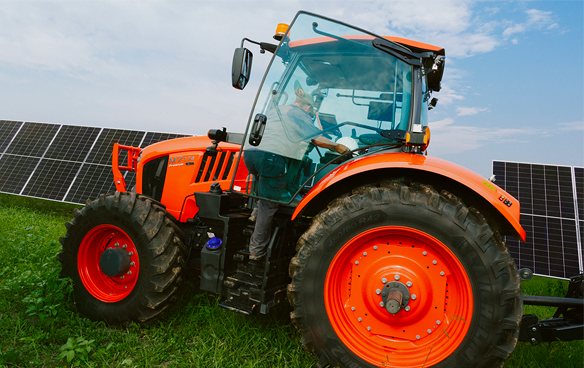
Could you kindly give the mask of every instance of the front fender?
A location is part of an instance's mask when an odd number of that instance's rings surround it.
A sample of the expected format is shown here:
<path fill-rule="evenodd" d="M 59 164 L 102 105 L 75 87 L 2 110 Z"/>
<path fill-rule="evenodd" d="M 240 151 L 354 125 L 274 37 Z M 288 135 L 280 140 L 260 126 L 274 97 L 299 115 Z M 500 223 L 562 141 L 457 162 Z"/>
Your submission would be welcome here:
<path fill-rule="evenodd" d="M 304 210 L 307 205 L 327 189 L 342 181 L 361 174 L 378 170 L 397 169 L 407 169 L 434 174 L 451 180 L 467 188 L 485 200 L 495 210 L 499 212 L 524 242 L 526 234 L 519 221 L 520 215 L 520 205 L 516 199 L 493 183 L 485 179 L 479 175 L 465 168 L 455 164 L 438 158 L 406 153 L 378 153 L 353 160 L 332 171 L 312 188 L 297 206 L 292 216 L 293 220 Z M 379 180 L 384 178 L 379 176 Z"/>

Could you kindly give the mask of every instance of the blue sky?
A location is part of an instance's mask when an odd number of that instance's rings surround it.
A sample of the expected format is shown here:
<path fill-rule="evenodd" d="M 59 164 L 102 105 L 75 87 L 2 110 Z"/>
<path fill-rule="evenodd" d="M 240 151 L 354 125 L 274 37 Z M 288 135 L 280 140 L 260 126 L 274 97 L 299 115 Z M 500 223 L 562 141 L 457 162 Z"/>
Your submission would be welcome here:
<path fill-rule="evenodd" d="M 567 1 L 314 1 L 12 1 L 0 0 L 0 119 L 196 134 L 205 134 L 208 129 L 225 126 L 231 131 L 243 132 L 262 75 L 270 57 L 253 50 L 255 55 L 251 82 L 243 92 L 230 87 L 232 53 L 243 37 L 270 42 L 277 23 L 290 22 L 298 9 L 312 11 L 385 35 L 399 36 L 445 47 L 447 58 L 442 91 L 434 95 L 439 99 L 438 107 L 430 112 L 432 136 L 428 154 L 460 164 L 484 176 L 490 176 L 492 159 L 550 164 L 584 166 L 584 1 Z"/>

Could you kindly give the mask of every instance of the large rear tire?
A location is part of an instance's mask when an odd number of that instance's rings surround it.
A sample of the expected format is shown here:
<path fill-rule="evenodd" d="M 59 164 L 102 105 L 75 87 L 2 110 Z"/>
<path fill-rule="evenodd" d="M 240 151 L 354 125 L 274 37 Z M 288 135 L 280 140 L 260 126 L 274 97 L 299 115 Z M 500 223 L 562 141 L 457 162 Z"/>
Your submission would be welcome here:
<path fill-rule="evenodd" d="M 315 217 L 311 226 L 298 242 L 297 253 L 290 265 L 291 283 L 288 288 L 288 297 L 294 309 L 290 317 L 303 334 L 302 343 L 319 358 L 319 366 L 362 367 L 501 367 L 516 345 L 522 311 L 518 274 L 515 265 L 499 235 L 476 210 L 467 208 L 456 196 L 444 191 L 440 194 L 428 185 L 392 181 L 376 186 L 362 187 L 331 202 L 328 207 Z M 401 304 L 388 298 L 388 293 L 401 296 Z"/>
<path fill-rule="evenodd" d="M 81 211 L 76 211 L 75 217 L 70 223 L 66 223 L 67 235 L 60 239 L 64 250 L 57 257 L 62 263 L 61 277 L 70 277 L 73 281 L 74 295 L 78 311 L 94 320 L 103 320 L 110 323 L 139 322 L 148 322 L 158 317 L 169 305 L 178 288 L 184 263 L 184 246 L 180 238 L 182 233 L 162 206 L 148 197 L 126 192 L 104 195 L 93 201 L 89 201 Z"/>

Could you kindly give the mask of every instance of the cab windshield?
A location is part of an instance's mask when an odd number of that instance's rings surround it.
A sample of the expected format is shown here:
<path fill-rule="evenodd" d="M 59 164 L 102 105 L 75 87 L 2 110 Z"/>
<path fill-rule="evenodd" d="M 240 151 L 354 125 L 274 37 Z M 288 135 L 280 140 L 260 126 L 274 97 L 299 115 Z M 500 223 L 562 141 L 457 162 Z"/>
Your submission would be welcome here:
<path fill-rule="evenodd" d="M 372 42 L 375 37 L 351 27 L 308 14 L 299 13 L 273 59 L 258 95 L 251 120 L 259 114 L 267 119 L 261 142 L 255 145 L 249 143 L 249 129 L 243 152 L 263 151 L 254 155 L 270 153 L 284 168 L 287 184 L 278 188 L 269 195 L 258 196 L 281 202 L 289 202 L 305 191 L 338 165 L 328 165 L 326 170 L 319 170 L 338 157 L 338 153 L 326 148 L 322 141 L 342 144 L 351 150 L 390 141 L 379 133 L 385 130 L 406 130 L 409 124 L 412 96 L 412 67 L 399 59 L 374 47 Z M 259 195 L 251 190 L 250 195 Z"/>

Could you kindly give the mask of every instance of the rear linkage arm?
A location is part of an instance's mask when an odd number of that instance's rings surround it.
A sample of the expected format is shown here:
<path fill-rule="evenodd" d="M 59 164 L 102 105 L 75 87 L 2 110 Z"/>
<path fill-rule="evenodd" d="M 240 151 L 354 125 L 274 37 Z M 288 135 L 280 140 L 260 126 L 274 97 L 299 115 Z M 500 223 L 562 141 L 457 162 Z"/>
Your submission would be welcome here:
<path fill-rule="evenodd" d="M 530 342 L 534 345 L 538 345 L 542 342 L 560 341 L 584 340 L 584 320 L 583 316 L 584 304 L 583 285 L 584 275 L 582 274 L 577 276 L 571 277 L 566 297 L 562 298 L 523 295 L 523 301 L 524 305 L 556 306 L 558 308 L 552 319 L 539 320 L 537 316 L 533 314 L 524 315 L 521 322 L 520 327 L 519 341 Z"/>

